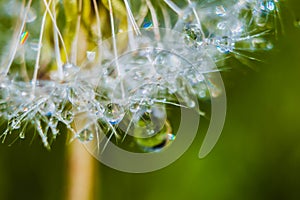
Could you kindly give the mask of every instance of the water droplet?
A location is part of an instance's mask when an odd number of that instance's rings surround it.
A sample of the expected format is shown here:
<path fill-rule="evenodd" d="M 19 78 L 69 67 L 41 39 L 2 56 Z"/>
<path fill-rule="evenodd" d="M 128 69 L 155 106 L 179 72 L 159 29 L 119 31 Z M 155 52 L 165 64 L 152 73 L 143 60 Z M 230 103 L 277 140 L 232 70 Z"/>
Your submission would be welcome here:
<path fill-rule="evenodd" d="M 63 118 L 65 121 L 65 122 L 69 124 L 73 121 L 74 117 L 74 113 L 71 111 L 68 110 L 63 113 Z"/>
<path fill-rule="evenodd" d="M 21 133 L 20 131 L 19 138 L 21 139 L 25 139 L 25 132 L 23 130 Z"/>
<path fill-rule="evenodd" d="M 80 68 L 75 65 L 70 63 L 67 63 L 63 65 L 63 72 L 65 77 L 69 77 L 73 76 L 79 72 Z"/>
<path fill-rule="evenodd" d="M 266 7 L 269 11 L 273 11 L 275 8 L 275 2 L 274 4 L 273 0 L 271 0 L 266 3 Z"/>
<path fill-rule="evenodd" d="M 37 16 L 35 10 L 34 10 L 31 8 L 28 13 L 27 15 L 26 22 L 29 23 L 34 22 L 36 20 Z"/>
<path fill-rule="evenodd" d="M 198 92 L 199 99 L 200 98 L 205 98 L 206 96 L 206 91 L 204 90 L 202 90 Z"/>
<path fill-rule="evenodd" d="M 141 108 L 139 103 L 132 103 L 129 108 L 132 113 L 134 113 L 138 112 Z"/>
<path fill-rule="evenodd" d="M 153 25 L 153 23 L 151 21 L 147 20 L 145 20 L 142 26 L 142 28 L 148 29 L 152 27 Z"/>
<path fill-rule="evenodd" d="M 9 124 L 12 129 L 19 129 L 21 126 L 21 122 L 17 117 L 14 117 L 10 120 L 10 124 Z"/>
<path fill-rule="evenodd" d="M 104 113 L 104 115 L 109 123 L 113 125 L 115 125 L 119 123 L 123 118 L 125 114 L 123 107 L 121 105 L 114 103 L 109 103 L 106 107 Z"/>
<path fill-rule="evenodd" d="M 215 12 L 218 16 L 223 17 L 226 15 L 226 10 L 223 5 L 219 5 L 221 6 L 216 6 Z"/>
<path fill-rule="evenodd" d="M 225 23 L 227 22 L 220 22 L 217 24 L 217 28 L 221 30 L 224 30 L 225 29 L 227 24 Z"/>
<path fill-rule="evenodd" d="M 203 36 L 201 31 L 201 27 L 197 24 L 186 24 L 184 28 L 185 37 L 184 39 L 186 44 L 191 47 L 191 46 L 195 46 L 196 44 L 201 45 L 203 41 Z"/>
<path fill-rule="evenodd" d="M 56 107 L 54 103 L 50 100 L 49 100 L 45 102 L 44 103 L 40 108 L 40 113 L 45 116 L 49 117 L 52 116 L 56 109 Z"/>
<path fill-rule="evenodd" d="M 77 138 L 82 142 L 89 142 L 93 140 L 94 139 L 94 135 L 92 130 L 89 128 L 83 130 L 78 134 Z"/>
<path fill-rule="evenodd" d="M 162 129 L 165 124 L 167 116 L 166 111 L 164 106 L 156 104 L 150 107 L 146 110 L 141 110 L 141 114 L 140 112 L 136 119 L 135 118 L 134 136 L 140 138 L 148 138 L 153 136 L 162 130 Z"/>
<path fill-rule="evenodd" d="M 261 38 L 253 38 L 251 41 L 251 49 L 254 50 L 259 50 L 261 49 L 266 50 L 270 49 L 270 46 L 272 49 L 272 45 L 271 47 L 270 44 L 273 45 L 269 42 L 265 40 L 267 39 Z"/>
<path fill-rule="evenodd" d="M 227 36 L 223 36 L 222 38 L 216 40 L 217 48 L 219 51 L 219 52 L 227 54 L 230 53 L 233 49 L 235 44 L 231 38 Z"/>
<path fill-rule="evenodd" d="M 90 61 L 90 62 L 95 60 L 96 54 L 95 52 L 91 51 L 87 51 L 86 54 L 88 61 Z"/>
<path fill-rule="evenodd" d="M 172 133 L 172 128 L 170 124 L 169 124 L 167 120 L 164 126 L 161 131 L 156 134 L 152 137 L 148 138 L 136 138 L 136 142 L 144 152 L 160 152 L 167 148 L 175 139 L 177 137 L 173 134 Z"/>
<path fill-rule="evenodd" d="M 274 0 L 262 0 L 261 2 L 260 0 L 259 6 L 260 10 L 265 11 L 273 11 L 275 9 L 275 5 Z"/>

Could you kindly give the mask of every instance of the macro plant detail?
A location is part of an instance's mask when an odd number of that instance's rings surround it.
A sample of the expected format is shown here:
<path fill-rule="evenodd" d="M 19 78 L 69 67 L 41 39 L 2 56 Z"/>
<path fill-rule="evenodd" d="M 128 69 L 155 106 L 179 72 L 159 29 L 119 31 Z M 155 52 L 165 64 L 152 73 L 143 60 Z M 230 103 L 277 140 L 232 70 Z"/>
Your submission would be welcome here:
<path fill-rule="evenodd" d="M 136 146 L 139 152 L 160 152 L 173 143 L 176 139 L 176 124 L 172 123 L 169 116 L 171 107 L 195 110 L 200 115 L 206 115 L 200 110 L 201 102 L 221 96 L 223 91 L 220 85 L 215 82 L 215 74 L 227 68 L 226 61 L 230 56 L 247 65 L 259 61 L 255 53 L 271 50 L 280 32 L 280 0 L 231 0 L 181 1 L 163 0 L 157 1 L 145 0 L 141 1 L 119 0 L 64 1 L 52 0 L 35 1 L 31 0 L 1 2 L 2 12 L 7 21 L 1 21 L 1 29 L 5 30 L 1 41 L 0 92 L 0 113 L 2 125 L 7 128 L 0 136 L 3 142 L 9 137 L 20 139 L 31 137 L 29 129 L 40 137 L 45 147 L 50 148 L 51 144 L 60 133 L 60 124 L 64 125 L 71 134 L 71 141 L 77 139 L 86 144 L 94 141 L 100 153 L 104 151 L 109 140 L 115 138 L 116 143 L 126 142 L 127 138 Z"/>

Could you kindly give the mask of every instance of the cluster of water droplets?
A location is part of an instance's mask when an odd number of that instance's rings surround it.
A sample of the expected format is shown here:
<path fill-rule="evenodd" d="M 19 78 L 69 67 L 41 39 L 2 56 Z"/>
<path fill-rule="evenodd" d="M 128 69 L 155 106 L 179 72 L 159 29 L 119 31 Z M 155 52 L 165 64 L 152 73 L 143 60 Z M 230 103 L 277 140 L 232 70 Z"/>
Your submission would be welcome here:
<path fill-rule="evenodd" d="M 210 3 L 206 4 L 202 2 L 196 3 L 190 3 L 186 8 L 182 10 L 184 17 L 175 24 L 174 29 L 180 31 L 184 31 L 186 35 L 186 42 L 188 45 L 197 49 L 205 49 L 214 55 L 212 57 L 219 59 L 222 54 L 228 55 L 229 54 L 237 55 L 247 57 L 245 52 L 263 51 L 273 49 L 273 40 L 278 33 L 278 26 L 280 26 L 280 17 L 279 13 L 280 9 L 278 0 L 230 0 L 228 1 L 210 1 Z"/>
<path fill-rule="evenodd" d="M 175 3 L 168 1 L 163 2 L 169 13 L 176 11 L 178 15 L 178 20 L 166 29 L 155 27 L 155 18 L 153 12 L 147 15 L 137 31 L 120 32 L 117 36 L 103 41 L 97 50 L 87 50 L 85 62 L 80 67 L 70 62 L 62 65 L 61 71 L 52 71 L 48 74 L 48 80 L 28 80 L 28 73 L 20 73 L 0 74 L 0 115 L 7 127 L 0 135 L 3 141 L 10 135 L 17 133 L 19 138 L 23 139 L 27 137 L 27 127 L 31 126 L 40 137 L 45 147 L 50 148 L 52 142 L 60 132 L 60 124 L 64 125 L 72 134 L 74 139 L 78 139 L 85 144 L 95 140 L 100 144 L 104 137 L 113 138 L 123 141 L 128 137 L 132 137 L 135 145 L 144 152 L 157 152 L 162 150 L 173 142 L 176 137 L 175 125 L 171 121 L 172 116 L 168 116 L 168 109 L 173 106 L 181 108 L 194 109 L 201 114 L 198 105 L 198 100 L 204 100 L 217 97 L 222 92 L 214 82 L 213 73 L 219 71 L 215 64 L 216 59 L 230 53 L 240 54 L 240 50 L 252 51 L 272 49 L 273 45 L 267 38 L 267 34 L 276 32 L 276 25 L 278 20 L 279 4 L 278 0 L 255 0 L 203 1 L 192 2 L 188 0 L 184 8 L 177 8 Z M 23 63 L 34 60 L 42 45 L 35 36 L 26 42 L 26 31 L 17 52 L 16 57 L 12 64 L 21 67 Z M 29 9 L 25 20 L 28 26 L 38 19 L 34 9 Z M 125 37 L 128 44 L 122 46 L 122 51 L 113 48 L 114 44 L 122 43 Z M 53 54 L 42 61 L 50 65 L 54 58 Z M 24 68 L 31 72 L 32 63 L 27 62 L 28 66 Z M 38 35 L 35 29 L 31 28 L 31 35 Z M 9 15 L 18 15 L 17 11 Z M 30 49 L 24 54 L 24 48 Z M 100 149 L 104 149 L 106 144 L 104 144 Z M 6 7 L 12 6 L 11 2 Z M 102 59 L 97 59 L 100 54 Z"/>

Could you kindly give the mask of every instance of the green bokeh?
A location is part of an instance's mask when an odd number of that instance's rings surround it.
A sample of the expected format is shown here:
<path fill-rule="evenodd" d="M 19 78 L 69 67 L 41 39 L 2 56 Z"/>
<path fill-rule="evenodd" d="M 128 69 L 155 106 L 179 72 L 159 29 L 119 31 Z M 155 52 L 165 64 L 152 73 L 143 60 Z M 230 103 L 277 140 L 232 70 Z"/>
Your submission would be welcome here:
<path fill-rule="evenodd" d="M 197 157 L 204 131 L 200 130 L 198 136 L 191 147 L 181 158 L 171 165 L 161 170 L 145 174 L 131 174 L 119 172 L 97 163 L 99 175 L 95 192 L 100 200 L 157 200 L 170 199 L 177 200 L 186 199 L 209 200 L 273 200 L 277 199 L 296 200 L 300 198 L 300 106 L 300 28 L 296 28 L 293 23 L 295 18 L 300 18 L 300 4 L 298 0 L 283 1 L 282 14 L 285 34 L 281 35 L 273 51 L 265 57 L 265 62 L 257 64 L 259 71 L 254 71 L 243 66 L 223 73 L 225 85 L 227 90 L 228 104 L 227 118 L 223 132 L 217 145 L 208 157 L 201 160 Z M 64 199 L 66 187 L 65 175 L 68 170 L 66 163 L 66 138 L 61 135 L 55 143 L 50 152 L 43 148 L 38 140 L 31 145 L 18 141 L 10 148 L 5 144 L 0 144 L 0 200 L 31 199 L 45 200 Z M 201 123 L 208 123 L 204 118 Z M 82 183 L 83 188 L 86 183 Z"/>

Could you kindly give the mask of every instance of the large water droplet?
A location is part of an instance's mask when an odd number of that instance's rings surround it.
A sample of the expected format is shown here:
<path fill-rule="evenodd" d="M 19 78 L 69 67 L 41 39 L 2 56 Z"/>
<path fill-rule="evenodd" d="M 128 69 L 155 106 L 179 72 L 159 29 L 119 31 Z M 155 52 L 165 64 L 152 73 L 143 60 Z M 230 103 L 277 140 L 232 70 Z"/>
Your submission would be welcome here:
<path fill-rule="evenodd" d="M 148 110 L 142 110 L 142 113 L 135 119 L 134 136 L 140 138 L 147 138 L 151 137 L 160 132 L 165 124 L 167 116 L 165 108 L 163 105 L 157 105 L 159 104 L 151 106 Z"/>
<path fill-rule="evenodd" d="M 106 119 L 110 124 L 115 125 L 119 123 L 123 118 L 125 114 L 123 107 L 121 105 L 114 103 L 109 103 L 106 107 L 104 113 L 104 115 Z"/>
<path fill-rule="evenodd" d="M 94 139 L 94 135 L 92 130 L 89 128 L 83 130 L 78 134 L 77 138 L 82 142 L 89 142 L 93 140 Z"/>
<path fill-rule="evenodd" d="M 203 41 L 203 36 L 201 31 L 201 27 L 197 24 L 186 24 L 184 28 L 185 37 L 184 39 L 186 44 L 190 47 L 194 46 L 201 45 Z"/>
<path fill-rule="evenodd" d="M 144 152 L 160 152 L 170 145 L 175 139 L 175 135 L 173 134 L 172 133 L 172 128 L 168 121 L 167 120 L 163 128 L 156 134 L 152 137 L 146 138 L 136 138 L 136 142 Z"/>

